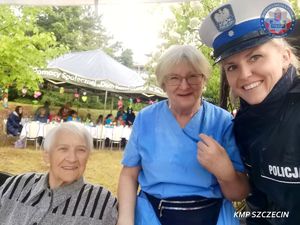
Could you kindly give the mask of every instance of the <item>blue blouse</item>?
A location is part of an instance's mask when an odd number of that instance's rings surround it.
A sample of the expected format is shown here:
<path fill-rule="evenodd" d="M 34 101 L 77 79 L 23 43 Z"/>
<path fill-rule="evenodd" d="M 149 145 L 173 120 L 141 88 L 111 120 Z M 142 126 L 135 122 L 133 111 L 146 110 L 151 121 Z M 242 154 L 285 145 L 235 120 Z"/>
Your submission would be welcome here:
<path fill-rule="evenodd" d="M 139 174 L 138 181 L 142 190 L 159 198 L 165 198 L 179 196 L 187 196 L 198 195 L 210 198 L 218 198 L 223 197 L 220 188 L 215 177 L 204 168 L 200 164 L 197 159 L 197 142 L 201 139 L 197 136 L 201 133 L 211 136 L 221 145 L 225 148 L 233 164 L 234 168 L 238 171 L 244 171 L 244 170 L 232 130 L 232 117 L 230 113 L 210 103 L 204 101 L 199 111 L 195 114 L 184 128 L 181 128 L 168 106 L 167 100 L 165 100 L 150 106 L 140 111 L 134 123 L 132 134 L 126 146 L 122 162 L 124 166 L 130 167 L 141 166 L 141 170 Z"/>

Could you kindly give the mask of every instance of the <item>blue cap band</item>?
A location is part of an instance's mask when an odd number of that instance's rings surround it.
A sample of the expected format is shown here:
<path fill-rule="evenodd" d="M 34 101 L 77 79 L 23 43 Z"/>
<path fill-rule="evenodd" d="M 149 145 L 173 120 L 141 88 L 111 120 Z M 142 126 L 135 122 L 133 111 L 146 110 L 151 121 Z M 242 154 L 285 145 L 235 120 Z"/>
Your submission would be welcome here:
<path fill-rule="evenodd" d="M 218 49 L 221 46 L 225 45 L 230 42 L 251 32 L 256 30 L 260 30 L 262 29 L 260 21 L 260 19 L 254 19 L 252 20 L 246 21 L 237 25 L 233 26 L 232 28 L 227 31 L 223 32 L 214 40 L 213 44 L 212 44 L 214 49 Z M 229 35 L 229 33 L 232 33 L 232 35 Z"/>

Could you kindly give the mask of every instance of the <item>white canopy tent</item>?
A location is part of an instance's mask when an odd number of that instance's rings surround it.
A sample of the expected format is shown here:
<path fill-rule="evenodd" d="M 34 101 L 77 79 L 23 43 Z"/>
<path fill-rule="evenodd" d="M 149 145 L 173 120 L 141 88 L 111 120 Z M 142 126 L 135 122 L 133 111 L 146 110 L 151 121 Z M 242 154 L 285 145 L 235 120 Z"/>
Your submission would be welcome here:
<path fill-rule="evenodd" d="M 144 85 L 145 81 L 140 77 L 138 73 L 128 68 L 115 60 L 111 57 L 105 54 L 102 50 L 98 49 L 96 50 L 84 51 L 80 52 L 68 53 L 61 56 L 49 62 L 47 67 L 50 69 L 58 69 L 66 73 L 71 74 L 77 77 L 94 81 L 94 87 L 96 88 L 108 90 L 113 91 L 122 91 L 122 88 L 130 90 L 130 88 L 140 87 Z M 78 78 L 72 81 L 75 82 L 80 82 Z"/>
<path fill-rule="evenodd" d="M 72 84 L 78 87 L 89 88 L 89 89 L 106 91 L 104 104 L 106 105 L 108 91 L 118 93 L 141 94 L 147 96 L 151 95 L 162 97 L 166 96 L 164 92 L 160 88 L 153 85 L 148 85 L 137 72 L 126 67 L 109 56 L 99 49 L 95 50 L 85 51 L 65 54 L 53 60 L 48 63 L 47 69 L 36 69 L 36 72 L 42 76 L 46 80 L 56 85 Z"/>
<path fill-rule="evenodd" d="M 151 95 L 156 95 L 161 97 L 165 96 L 164 92 L 158 87 L 146 85 L 146 83 L 138 73 L 128 68 L 115 60 L 106 54 L 101 49 L 70 53 L 65 54 L 53 60 L 48 63 L 47 69 L 36 69 L 36 72 L 46 79 L 55 84 L 68 83 L 97 90 L 102 90 L 123 93 L 131 93 Z"/>
<path fill-rule="evenodd" d="M 165 93 L 157 86 L 146 84 L 144 80 L 134 71 L 124 66 L 105 54 L 100 50 L 93 50 L 84 52 L 70 53 L 60 57 L 50 62 L 47 69 L 35 69 L 45 79 L 55 84 L 62 84 L 66 83 L 98 90 L 105 90 L 107 95 L 107 91 L 122 93 L 142 94 L 146 96 L 153 96 L 166 97 Z M 96 9 L 96 15 L 98 11 L 98 5 L 102 4 L 119 3 L 124 3 L 124 0 L 0 0 L 0 4 L 13 5 L 47 6 L 63 6 L 94 5 Z M 128 0 L 128 2 L 141 3 L 147 3 L 180 2 L 175 0 Z"/>

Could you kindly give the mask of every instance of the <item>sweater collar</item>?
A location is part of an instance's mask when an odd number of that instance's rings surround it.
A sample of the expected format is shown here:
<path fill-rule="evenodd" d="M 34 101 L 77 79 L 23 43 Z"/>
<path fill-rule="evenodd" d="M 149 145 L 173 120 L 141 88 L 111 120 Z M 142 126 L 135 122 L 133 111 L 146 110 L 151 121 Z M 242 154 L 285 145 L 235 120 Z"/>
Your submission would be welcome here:
<path fill-rule="evenodd" d="M 47 193 L 51 193 L 53 197 L 53 207 L 57 206 L 73 195 L 75 192 L 79 192 L 77 191 L 82 188 L 82 187 L 85 183 L 83 177 L 82 177 L 70 184 L 53 189 L 50 189 L 48 179 L 49 181 L 49 173 L 42 175 L 41 179 L 40 179 L 32 190 L 29 198 L 28 201 L 29 202 L 34 199 L 38 196 L 44 191 Z"/>

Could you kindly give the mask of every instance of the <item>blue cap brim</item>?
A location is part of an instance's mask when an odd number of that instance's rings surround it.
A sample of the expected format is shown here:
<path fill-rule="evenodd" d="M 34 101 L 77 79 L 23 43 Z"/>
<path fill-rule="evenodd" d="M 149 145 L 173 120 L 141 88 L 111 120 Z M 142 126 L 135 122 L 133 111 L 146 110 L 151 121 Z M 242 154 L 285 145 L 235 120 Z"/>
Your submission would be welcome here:
<path fill-rule="evenodd" d="M 214 53 L 215 63 L 217 63 L 226 58 L 250 48 L 258 46 L 265 43 L 275 37 L 261 30 L 259 31 L 255 31 L 248 34 L 227 44 L 221 48 L 215 50 Z"/>

